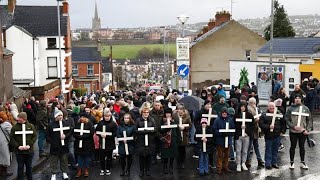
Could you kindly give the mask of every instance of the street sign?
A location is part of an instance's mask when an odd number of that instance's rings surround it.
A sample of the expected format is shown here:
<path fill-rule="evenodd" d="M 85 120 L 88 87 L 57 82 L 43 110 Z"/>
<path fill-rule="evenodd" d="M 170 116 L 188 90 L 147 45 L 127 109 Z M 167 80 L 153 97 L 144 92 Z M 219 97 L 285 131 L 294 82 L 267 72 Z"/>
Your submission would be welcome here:
<path fill-rule="evenodd" d="M 188 65 L 190 65 L 190 61 L 188 60 L 178 60 L 177 62 L 177 66 L 179 66 L 183 64 Z"/>
<path fill-rule="evenodd" d="M 189 38 L 178 38 L 176 39 L 177 51 L 177 60 L 181 60 L 185 59 L 183 60 L 189 59 Z"/>
<path fill-rule="evenodd" d="M 179 80 L 179 87 L 182 88 L 187 88 L 187 86 L 188 80 Z"/>
<path fill-rule="evenodd" d="M 187 76 L 188 76 L 189 72 L 189 66 L 184 64 L 183 64 L 179 66 L 178 71 L 178 75 L 182 77 L 183 78 Z"/>

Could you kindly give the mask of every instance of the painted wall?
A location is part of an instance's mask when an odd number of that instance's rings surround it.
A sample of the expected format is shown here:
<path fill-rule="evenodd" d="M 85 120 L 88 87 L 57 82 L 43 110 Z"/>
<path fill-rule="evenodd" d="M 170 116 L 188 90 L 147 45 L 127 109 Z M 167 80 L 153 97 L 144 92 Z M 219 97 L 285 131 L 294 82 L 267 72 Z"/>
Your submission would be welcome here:
<path fill-rule="evenodd" d="M 301 64 L 299 68 L 300 72 L 312 72 L 312 76 L 315 78 L 320 79 L 320 59 L 316 59 L 314 64 Z"/>

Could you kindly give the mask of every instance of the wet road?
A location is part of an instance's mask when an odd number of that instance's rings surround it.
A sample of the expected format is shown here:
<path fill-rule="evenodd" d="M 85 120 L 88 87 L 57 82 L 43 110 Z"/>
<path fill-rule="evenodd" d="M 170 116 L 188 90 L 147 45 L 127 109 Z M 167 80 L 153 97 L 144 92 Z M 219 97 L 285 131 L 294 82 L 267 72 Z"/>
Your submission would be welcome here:
<path fill-rule="evenodd" d="M 236 167 L 235 162 L 230 162 L 230 169 L 234 171 L 231 173 L 219 175 L 215 173 L 213 169 L 209 175 L 202 177 L 198 176 L 197 170 L 198 160 L 192 158 L 193 152 L 192 147 L 187 147 L 187 157 L 185 169 L 177 169 L 174 165 L 174 175 L 166 175 L 162 174 L 162 169 L 161 160 L 158 160 L 158 164 L 152 165 L 151 172 L 152 177 L 145 177 L 140 179 L 212 179 L 227 180 L 231 179 L 244 180 L 250 179 L 253 180 L 266 180 L 281 179 L 316 180 L 320 180 L 320 145 L 318 144 L 312 149 L 306 145 L 306 162 L 309 167 L 309 170 L 303 170 L 299 168 L 300 163 L 299 150 L 297 147 L 295 159 L 296 161 L 294 170 L 289 170 L 289 151 L 290 143 L 287 130 L 287 135 L 283 136 L 282 142 L 286 148 L 285 150 L 279 153 L 279 161 L 280 169 L 267 170 L 263 168 L 258 168 L 256 158 L 254 152 L 252 159 L 252 167 L 247 171 L 237 172 L 235 171 Z M 114 160 L 110 176 L 99 176 L 100 169 L 98 163 L 94 164 L 93 165 L 90 170 L 90 177 L 86 178 L 76 178 L 79 179 L 93 180 L 106 179 L 139 179 L 138 157 L 134 157 L 133 164 L 131 170 L 131 177 L 120 177 L 120 167 L 119 160 Z M 39 179 L 47 180 L 51 178 L 49 162 L 46 162 L 43 167 L 36 172 L 34 172 L 34 179 L 38 180 Z M 314 117 L 315 133 L 310 135 L 316 142 L 320 142 L 320 116 Z M 264 160 L 264 138 L 259 140 L 261 154 Z M 74 178 L 76 171 L 70 171 L 70 174 L 73 180 Z M 58 179 L 62 179 L 60 174 Z"/>

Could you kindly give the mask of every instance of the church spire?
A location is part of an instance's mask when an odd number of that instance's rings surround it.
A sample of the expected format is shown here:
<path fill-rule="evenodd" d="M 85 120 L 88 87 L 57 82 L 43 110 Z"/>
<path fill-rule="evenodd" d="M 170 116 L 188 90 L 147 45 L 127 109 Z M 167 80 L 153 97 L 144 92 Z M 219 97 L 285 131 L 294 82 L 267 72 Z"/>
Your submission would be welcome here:
<path fill-rule="evenodd" d="M 97 5 L 97 1 L 95 1 L 95 14 L 94 18 L 97 19 L 99 18 L 98 14 Z"/>

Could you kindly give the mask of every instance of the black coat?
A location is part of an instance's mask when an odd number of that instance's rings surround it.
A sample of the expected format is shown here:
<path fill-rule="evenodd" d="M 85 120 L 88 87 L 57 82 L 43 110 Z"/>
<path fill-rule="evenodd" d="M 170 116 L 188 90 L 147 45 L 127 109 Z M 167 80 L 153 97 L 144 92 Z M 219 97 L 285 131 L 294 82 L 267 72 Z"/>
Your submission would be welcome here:
<path fill-rule="evenodd" d="M 196 129 L 199 125 L 201 128 L 201 122 L 200 124 L 202 117 L 203 114 L 208 114 L 209 112 L 209 110 L 206 110 L 203 106 L 202 109 L 196 112 L 194 119 L 194 124 Z M 210 125 L 214 124 L 214 122 L 216 118 L 211 118 Z M 216 111 L 212 109 L 212 114 L 217 114 Z"/>
<path fill-rule="evenodd" d="M 206 134 L 212 134 L 213 136 L 212 138 L 207 138 L 206 148 L 206 152 L 212 152 L 212 149 L 213 151 L 215 140 L 214 142 L 214 137 L 213 129 L 211 127 L 207 126 L 206 129 Z M 197 144 L 200 148 L 202 152 L 203 149 L 203 140 L 202 142 L 201 137 L 196 137 L 196 135 L 195 136 L 195 140 L 197 141 Z M 196 134 L 203 134 L 202 133 L 202 126 L 198 126 L 196 129 Z"/>
<path fill-rule="evenodd" d="M 151 131 L 137 131 L 136 151 L 136 153 L 137 153 L 142 156 L 147 155 L 151 155 L 155 153 L 156 141 L 156 131 L 155 130 Z M 153 118 L 149 116 L 147 119 L 148 122 L 147 123 L 148 127 L 155 127 L 155 122 Z M 137 128 L 144 128 L 144 119 L 140 118 L 138 118 L 137 121 L 136 126 L 137 124 Z M 145 134 L 148 134 L 148 146 L 145 146 Z"/>
<path fill-rule="evenodd" d="M 94 130 L 93 125 L 89 120 L 89 122 L 84 124 L 84 130 L 90 130 L 90 133 L 83 133 L 82 137 L 79 132 L 73 132 L 73 136 L 75 139 L 74 145 L 75 153 L 80 154 L 91 154 L 94 150 L 94 142 L 93 138 Z M 75 124 L 75 129 L 80 129 L 81 127 L 81 123 L 79 122 Z M 82 148 L 79 148 L 79 143 L 81 139 L 82 141 Z"/>
<path fill-rule="evenodd" d="M 245 133 L 251 138 L 253 138 L 254 122 L 254 118 L 252 114 L 248 112 L 246 112 L 246 116 L 245 114 L 246 119 L 252 119 L 252 122 L 246 122 L 245 124 L 246 128 L 245 129 Z M 241 125 L 242 127 L 242 122 L 239 122 L 235 121 L 236 130 L 235 135 L 235 140 L 238 140 L 241 135 L 242 137 L 242 130 Z M 236 116 L 236 120 L 238 117 L 238 119 L 242 118 L 242 112 L 239 112 Z"/>
<path fill-rule="evenodd" d="M 105 141 L 105 149 L 102 149 L 102 139 L 101 135 L 97 134 L 97 135 L 99 138 L 100 149 L 104 151 L 112 151 L 116 148 L 115 145 L 115 138 L 117 134 L 117 125 L 111 118 L 109 121 L 101 120 L 98 124 L 95 130 L 96 131 L 103 131 L 103 126 L 106 126 L 106 132 L 111 132 L 112 134 L 112 136 L 106 136 Z"/>
<path fill-rule="evenodd" d="M 50 154 L 55 155 L 61 155 L 69 152 L 68 143 L 69 145 L 69 139 L 71 138 L 73 130 L 72 127 L 71 127 L 63 120 L 62 123 L 63 123 L 63 127 L 70 127 L 70 128 L 69 130 L 65 130 L 63 131 L 66 137 L 64 138 L 65 144 L 66 145 L 62 146 L 61 141 L 61 136 L 59 131 L 53 131 L 53 129 L 58 128 L 60 127 L 58 121 L 51 121 L 48 128 L 47 139 L 50 144 Z"/>
<path fill-rule="evenodd" d="M 273 132 L 270 131 L 270 126 L 272 121 L 272 117 L 268 116 L 265 114 L 270 112 L 268 110 L 266 113 L 262 113 L 262 114 L 259 121 L 259 125 L 264 134 L 266 140 L 267 139 L 272 139 L 278 137 L 282 133 L 284 134 L 286 130 L 286 123 L 284 119 L 285 118 L 276 118 L 275 122 L 275 126 Z M 279 114 L 280 114 L 280 111 L 276 112 Z"/>

